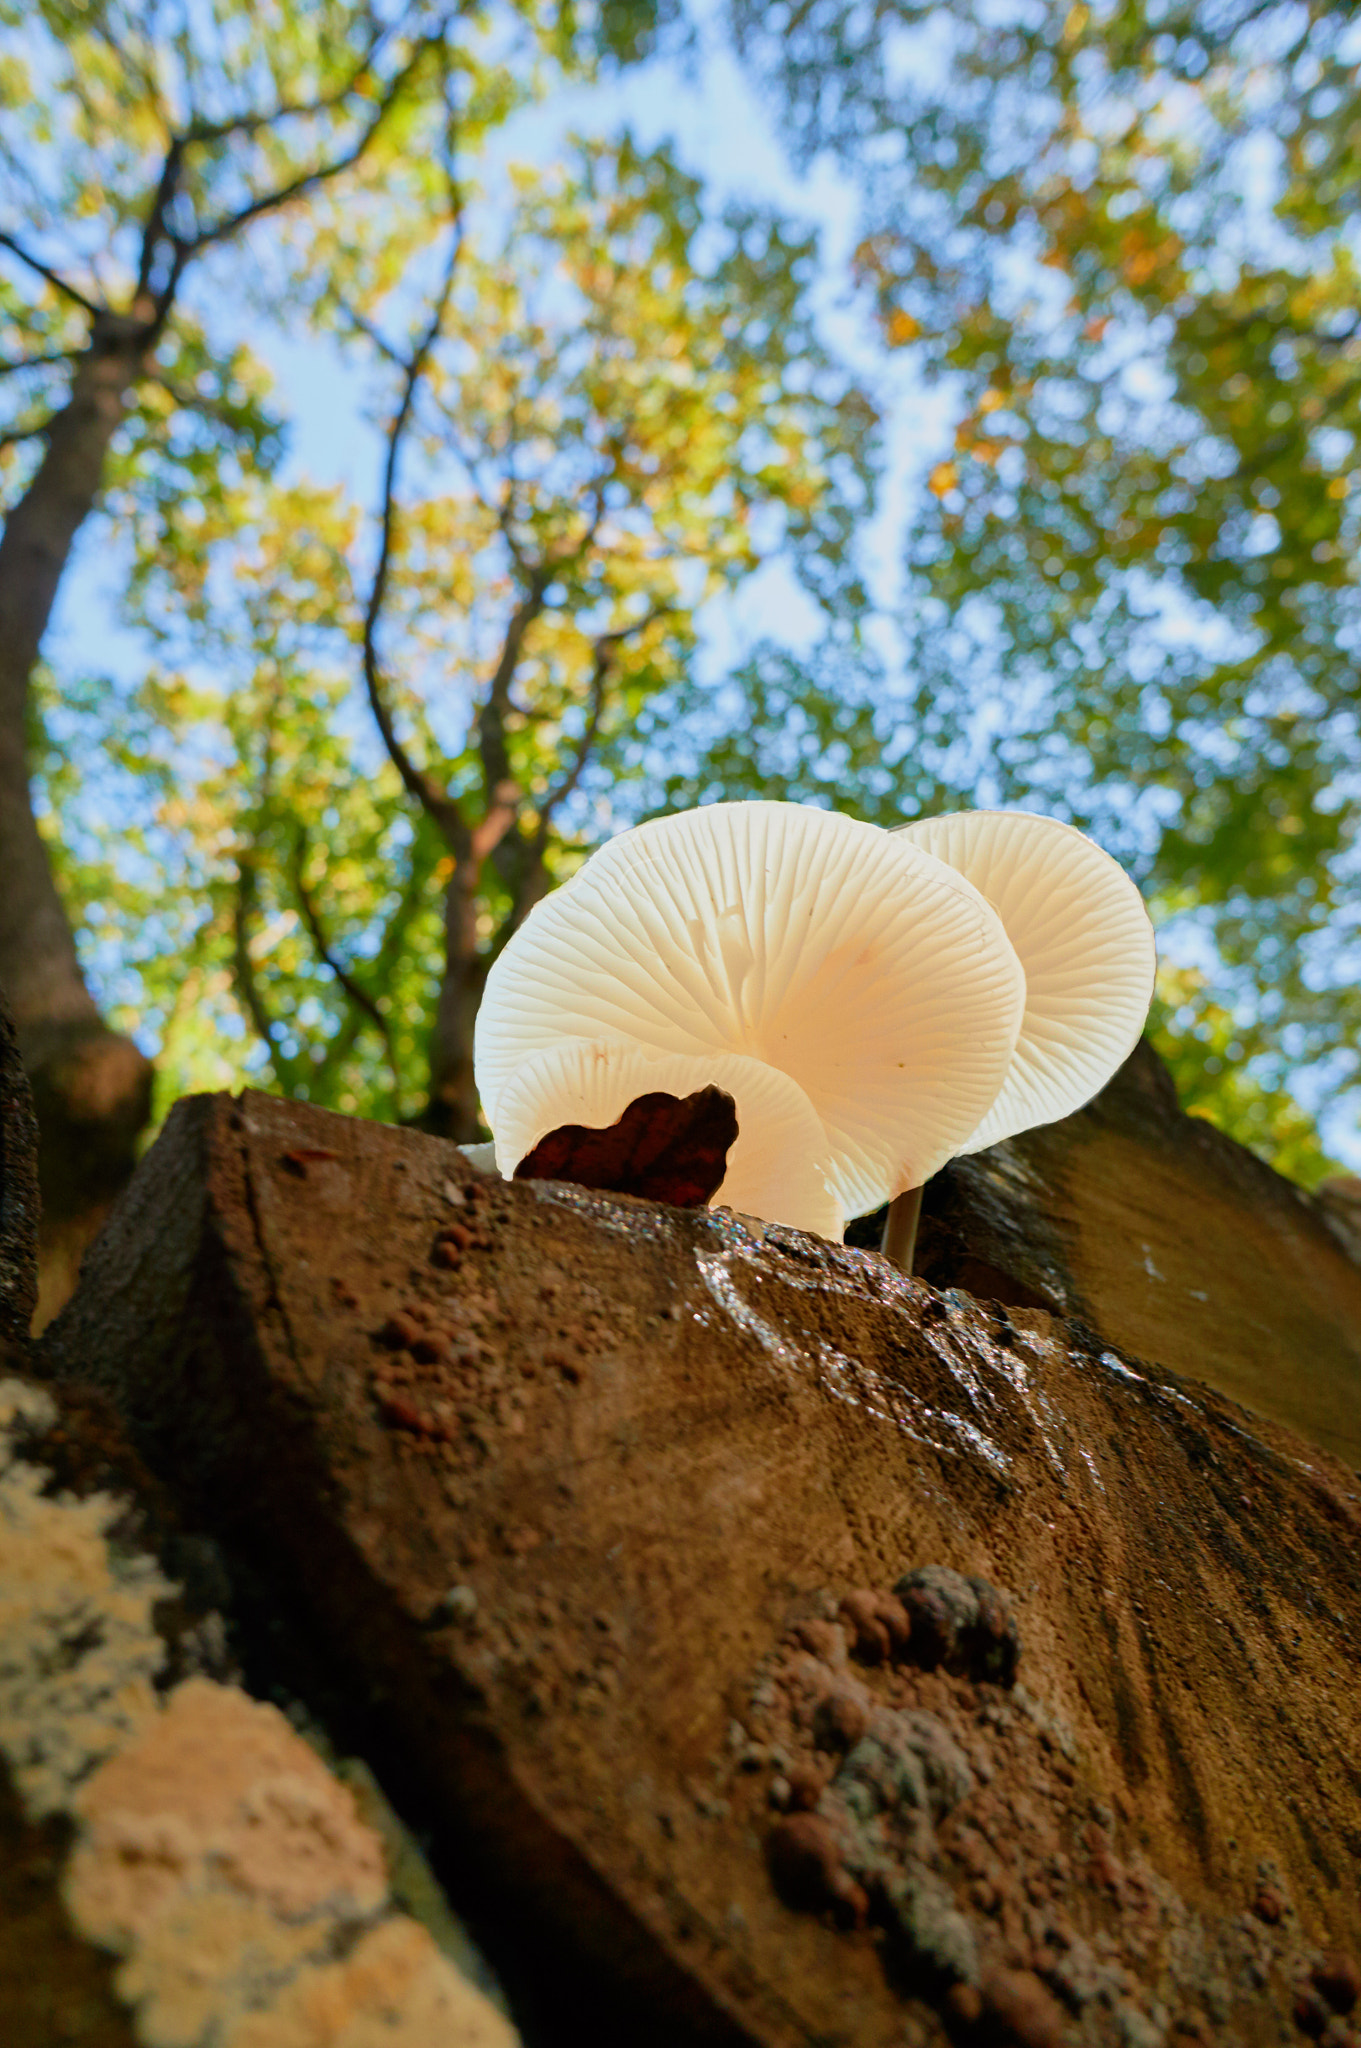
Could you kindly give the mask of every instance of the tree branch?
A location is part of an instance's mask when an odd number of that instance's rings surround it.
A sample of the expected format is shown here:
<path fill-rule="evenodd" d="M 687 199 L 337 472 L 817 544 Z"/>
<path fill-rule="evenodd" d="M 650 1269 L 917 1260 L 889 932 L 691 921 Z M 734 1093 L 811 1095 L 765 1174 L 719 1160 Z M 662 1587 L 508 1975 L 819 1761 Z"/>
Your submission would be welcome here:
<path fill-rule="evenodd" d="M 407 360 L 396 346 L 389 342 L 376 325 L 355 309 L 338 292 L 332 292 L 331 299 L 336 308 L 351 324 L 356 331 L 364 336 L 391 364 L 405 371 L 407 367 Z"/>
<path fill-rule="evenodd" d="M 593 510 L 580 540 L 530 566 L 510 530 L 513 485 L 509 479 L 497 518 L 514 559 L 526 577 L 525 592 L 511 617 L 487 699 L 477 719 L 478 743 L 489 807 L 474 836 L 483 857 L 501 845 L 517 814 L 520 793 L 512 775 L 505 726 L 513 683 L 529 628 L 546 608 L 546 591 L 564 570 L 579 561 L 592 545 L 603 517 L 605 478 L 595 485 Z M 615 646 L 653 621 L 651 611 L 645 618 L 596 640 L 591 710 L 584 742 L 587 753 L 594 741 L 603 707 L 604 685 Z M 534 858 L 541 858 L 548 830 L 541 812 L 540 823 L 529 843 Z M 512 874 L 523 863 L 513 855 L 505 864 L 503 879 L 515 890 Z M 574 787 L 586 760 L 583 753 L 570 779 Z"/>
<path fill-rule="evenodd" d="M 536 852 L 545 850 L 553 816 L 578 785 L 598 736 L 606 699 L 606 688 L 613 660 L 613 652 L 596 648 L 592 679 L 588 715 L 571 765 L 547 794 L 541 807 L 535 834 Z"/>
<path fill-rule="evenodd" d="M 98 317 L 101 309 L 75 287 L 29 252 L 9 233 L 0 230 L 0 247 L 6 248 L 31 270 L 40 276 L 60 293 L 82 308 L 92 319 Z"/>
<path fill-rule="evenodd" d="M 166 215 L 177 193 L 184 152 L 184 143 L 181 137 L 172 137 L 167 147 L 156 189 L 150 205 L 142 236 L 137 285 L 134 294 L 134 304 L 144 300 L 149 293 L 159 244 L 165 231 Z"/>
<path fill-rule="evenodd" d="M 363 667 L 369 703 L 387 751 L 409 795 L 429 815 L 457 857 L 467 857 L 468 830 L 457 800 L 438 788 L 429 774 L 418 766 L 398 736 L 386 696 L 377 638 L 387 594 L 395 543 L 396 515 L 396 484 L 401 450 L 421 377 L 443 323 L 462 246 L 461 212 L 456 211 L 450 252 L 429 320 L 405 366 L 399 400 L 388 433 L 383 482 L 379 553 L 363 623 Z"/>
<path fill-rule="evenodd" d="M 608 680 L 618 647 L 666 615 L 672 607 L 658 602 L 641 619 L 599 637 L 593 645 L 594 661 L 587 719 L 571 764 L 541 803 L 534 839 L 536 851 L 541 855 L 546 846 L 548 834 L 554 814 L 576 789 L 595 745 L 604 712 Z"/>
<path fill-rule="evenodd" d="M 527 579 L 531 573 L 530 567 L 513 530 L 515 491 L 515 480 L 513 474 L 505 478 L 504 485 L 496 511 L 497 523 L 516 567 Z M 465 468 L 469 466 L 465 457 Z"/>
<path fill-rule="evenodd" d="M 0 432 L 0 449 L 42 436 L 47 430 L 48 420 L 24 426 L 6 429 Z"/>
<path fill-rule="evenodd" d="M 555 574 L 553 567 L 541 562 L 528 571 L 527 586 L 510 619 L 486 701 L 477 718 L 478 744 L 488 796 L 512 780 L 505 728 L 506 716 L 510 708 L 510 694 L 528 630 L 545 609 L 545 593 Z"/>
<path fill-rule="evenodd" d="M 322 962 L 331 972 L 349 1000 L 369 1018 L 382 1038 L 386 1060 L 392 1075 L 395 1097 L 399 1089 L 398 1073 L 389 1022 L 376 1001 L 346 968 L 329 944 L 318 910 L 304 879 L 304 867 L 309 845 L 305 829 L 300 829 L 295 850 L 293 879 L 304 921 Z"/>
<path fill-rule="evenodd" d="M 593 644 L 593 665 L 586 719 L 571 761 L 539 805 L 536 825 L 531 833 L 507 835 L 515 813 L 506 817 L 495 844 L 498 870 L 512 901 L 492 942 L 491 956 L 495 958 L 547 890 L 546 849 L 554 815 L 576 788 L 595 748 L 605 711 L 609 681 L 618 647 L 664 616 L 672 607 L 658 603 L 639 619 L 598 637 Z M 501 812 L 494 806 L 487 816 L 500 822 Z M 511 783 L 510 793 L 518 799 L 518 792 Z"/>
<path fill-rule="evenodd" d="M 397 23 L 378 26 L 363 55 L 343 83 L 332 92 L 311 101 L 279 101 L 272 110 L 229 117 L 216 122 L 193 120 L 180 138 L 185 145 L 206 144 L 238 137 L 250 137 L 287 119 L 306 118 L 333 111 L 351 95 L 375 59 L 384 42 L 397 32 Z"/>
<path fill-rule="evenodd" d="M 592 511 L 581 539 L 556 559 L 555 566 L 564 566 L 581 558 L 595 543 L 605 511 L 605 490 L 613 474 L 612 470 L 598 476 L 591 492 L 594 502 Z"/>
<path fill-rule="evenodd" d="M 261 991 L 250 951 L 250 923 L 255 907 L 256 894 L 254 855 L 238 854 L 238 876 L 233 909 L 234 945 L 234 976 L 250 1020 L 269 1053 L 284 1086 L 291 1086 L 295 1063 L 283 1050 L 278 1038 L 282 1027 L 270 1016 Z"/>
<path fill-rule="evenodd" d="M 353 168 L 367 152 L 396 103 L 398 97 L 425 54 L 442 39 L 426 36 L 417 43 L 405 65 L 396 73 L 372 117 L 351 148 L 262 195 L 200 231 L 186 246 L 188 255 L 196 255 L 205 248 L 229 238 L 263 214 L 274 211 Z"/>
<path fill-rule="evenodd" d="M 389 919 L 371 966 L 380 980 L 399 957 L 412 915 L 425 901 L 430 873 L 415 861 L 408 877 L 407 884 Z M 352 1051 L 363 1024 L 361 1014 L 351 1008 L 340 1031 L 327 1045 L 317 1073 L 319 1082 L 336 1071 Z M 402 1112 L 400 1076 L 394 1066 L 394 1112 L 400 1120 Z"/>
<path fill-rule="evenodd" d="M 74 360 L 78 352 L 74 350 L 62 350 L 41 353 L 27 358 L 0 359 L 0 378 L 36 367 L 53 365 Z"/>

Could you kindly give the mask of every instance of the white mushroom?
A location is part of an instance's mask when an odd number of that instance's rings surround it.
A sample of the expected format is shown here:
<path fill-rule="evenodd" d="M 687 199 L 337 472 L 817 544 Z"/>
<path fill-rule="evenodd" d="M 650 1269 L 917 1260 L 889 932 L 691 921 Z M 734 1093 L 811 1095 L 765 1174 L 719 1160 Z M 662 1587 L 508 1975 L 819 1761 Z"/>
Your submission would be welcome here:
<path fill-rule="evenodd" d="M 958 1152 L 971 1154 L 1023 1130 L 1064 1117 L 1092 1098 L 1137 1043 L 1149 1009 L 1156 966 L 1152 927 L 1138 890 L 1119 864 L 1075 828 L 1036 813 L 983 811 L 952 813 L 895 828 L 893 836 L 908 839 L 969 877 L 998 911 L 1026 974 L 1026 1007 L 1010 1067 L 997 1096 Z M 920 1184 L 895 1198 L 883 1233 L 884 1254 L 910 1271 L 922 1196 Z"/>
<path fill-rule="evenodd" d="M 1026 1008 L 1010 1068 L 996 1098 L 960 1151 L 971 1154 L 1030 1127 L 1059 1120 L 1089 1101 L 1128 1056 L 1142 1032 L 1152 997 L 1156 964 L 1152 926 L 1137 887 L 1117 862 L 1081 832 L 1057 820 L 1027 812 L 978 811 L 947 814 L 896 828 L 896 834 L 945 861 L 975 884 L 998 912 L 1026 975 Z"/>
<path fill-rule="evenodd" d="M 476 1028 L 477 1081 L 503 1173 L 510 1174 L 547 1131 L 600 1114 L 654 1088 L 686 1092 L 714 1081 L 738 1102 L 739 1140 L 715 1200 L 839 1235 L 841 1222 L 924 1180 L 959 1149 L 987 1112 L 1009 1068 L 1024 1005 L 1024 976 L 997 914 L 969 880 L 905 838 L 824 810 L 762 802 L 716 805 L 648 823 L 607 844 L 566 888 L 543 900 L 491 969 Z M 780 1164 L 812 1141 L 815 1125 L 821 1140 L 798 1174 Z M 680 1058 L 671 1086 L 655 1078 L 664 1060 Z M 754 1065 L 779 1077 L 757 1087 Z M 606 1047 L 605 1056 L 589 1059 L 582 1045 Z"/>

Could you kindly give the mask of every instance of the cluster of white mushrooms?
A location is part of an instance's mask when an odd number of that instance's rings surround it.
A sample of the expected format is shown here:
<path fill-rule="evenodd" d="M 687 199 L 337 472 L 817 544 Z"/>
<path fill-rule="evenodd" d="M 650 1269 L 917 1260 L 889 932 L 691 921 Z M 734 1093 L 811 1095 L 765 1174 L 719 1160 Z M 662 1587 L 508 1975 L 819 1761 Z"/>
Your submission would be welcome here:
<path fill-rule="evenodd" d="M 1099 1089 L 1134 1046 L 1146 1017 L 1155 974 L 1152 930 L 1137 889 L 1118 864 L 1078 831 L 1045 817 L 1015 812 L 958 812 L 890 830 L 793 803 L 749 802 L 708 806 L 644 824 L 605 844 L 564 887 L 540 903 L 491 969 L 476 1029 L 475 1073 L 500 1172 L 509 1177 L 545 1135 L 568 1124 L 604 1129 L 647 1092 L 685 1097 L 712 1084 L 733 1097 L 739 1129 L 714 1204 L 840 1240 L 846 1221 L 920 1188 L 947 1160 L 1070 1113 Z M 911 1200 L 889 1254 L 910 1259 Z"/>

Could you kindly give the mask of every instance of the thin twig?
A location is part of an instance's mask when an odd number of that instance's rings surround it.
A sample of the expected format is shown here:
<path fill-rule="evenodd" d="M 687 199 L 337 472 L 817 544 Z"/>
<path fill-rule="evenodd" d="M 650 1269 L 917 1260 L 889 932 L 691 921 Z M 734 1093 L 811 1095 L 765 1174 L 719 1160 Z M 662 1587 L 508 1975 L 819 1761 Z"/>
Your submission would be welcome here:
<path fill-rule="evenodd" d="M 370 1019 L 381 1036 L 388 1065 L 392 1075 L 395 1096 L 398 1089 L 398 1073 L 389 1022 L 377 1002 L 349 971 L 329 944 L 318 910 L 304 879 L 304 868 L 309 846 L 305 829 L 300 829 L 295 850 L 293 879 L 304 921 L 322 962 L 330 971 L 350 1001 Z"/>
<path fill-rule="evenodd" d="M 74 303 L 78 305 L 92 318 L 98 318 L 101 310 L 94 302 L 27 250 L 10 234 L 0 231 L 0 246 L 8 249 L 24 264 Z"/>
<path fill-rule="evenodd" d="M 254 854 L 238 854 L 238 876 L 233 909 L 235 977 L 251 1021 L 275 1064 L 280 1080 L 287 1086 L 294 1063 L 283 1050 L 278 1037 L 283 1027 L 270 1016 L 260 989 L 250 951 L 250 919 L 255 906 L 255 879 Z"/>
<path fill-rule="evenodd" d="M 405 367 L 399 400 L 389 429 L 383 479 L 379 553 L 363 621 L 362 658 L 369 703 L 387 751 L 407 791 L 436 824 L 457 853 L 465 853 L 467 832 L 460 808 L 447 791 L 439 791 L 430 776 L 418 766 L 398 736 L 386 697 L 376 638 L 387 594 L 395 540 L 396 516 L 396 483 L 402 444 L 411 416 L 417 389 L 447 311 L 463 241 L 461 207 L 453 185 L 456 210 L 450 252 L 429 319 Z"/>
<path fill-rule="evenodd" d="M 78 352 L 74 350 L 62 350 L 43 353 L 26 358 L 0 359 L 0 378 L 36 367 L 53 365 L 74 360 Z"/>
<path fill-rule="evenodd" d="M 402 89 L 437 38 L 423 38 L 416 46 L 406 64 L 396 73 L 375 113 L 351 148 L 260 196 L 198 232 L 186 246 L 190 255 L 231 237 L 259 216 L 280 208 L 351 169 L 364 157 L 392 110 Z"/>

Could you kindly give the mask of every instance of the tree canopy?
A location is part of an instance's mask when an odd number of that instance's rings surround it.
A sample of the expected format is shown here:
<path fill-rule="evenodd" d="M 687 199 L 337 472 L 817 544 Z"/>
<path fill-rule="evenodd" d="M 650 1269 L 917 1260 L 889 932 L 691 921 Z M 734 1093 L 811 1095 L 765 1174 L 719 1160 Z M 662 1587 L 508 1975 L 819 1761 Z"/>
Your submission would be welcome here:
<path fill-rule="evenodd" d="M 381 275 L 336 288 L 317 310 L 369 376 L 388 426 L 389 481 L 376 519 L 344 489 L 250 477 L 191 521 L 141 527 L 135 602 L 163 652 L 133 706 L 109 704 L 115 721 L 145 735 L 136 756 L 124 749 L 147 884 L 131 889 L 128 841 L 83 875 L 81 893 L 104 906 L 107 940 L 136 972 L 128 1018 L 165 1017 L 164 1085 L 172 1094 L 222 1061 L 316 1100 L 476 1135 L 470 1032 L 485 968 L 530 907 L 629 806 L 646 747 L 645 709 L 690 663 L 700 606 L 780 551 L 832 619 L 849 627 L 865 604 L 850 542 L 873 493 L 873 410 L 820 343 L 807 301 L 816 258 L 812 238 L 755 207 L 707 213 L 700 185 L 664 152 L 643 152 L 627 140 L 583 143 L 548 174 L 518 173 L 509 210 L 451 222 L 443 269 L 425 305 Z M 117 736 L 95 718 L 66 772 L 83 774 Z M 154 904 L 173 905 L 174 927 L 138 946 Z"/>
<path fill-rule="evenodd" d="M 748 50 L 784 96 L 805 151 L 833 147 L 860 177 L 865 214 L 857 261 L 889 347 L 911 348 L 955 396 L 957 428 L 912 519 L 907 653 L 922 749 L 947 781 L 1073 816 L 1139 867 L 1173 946 L 1161 1030 L 1186 1095 L 1299 1171 L 1323 1162 L 1284 1083 L 1310 1063 L 1337 1088 L 1358 1081 L 1356 777 L 1360 766 L 1358 536 L 1361 359 L 1355 197 L 1361 154 L 1360 42 L 1353 10 L 1280 4 L 928 5 L 889 0 L 866 10 L 825 0 L 808 8 L 738 8 Z"/>
<path fill-rule="evenodd" d="M 0 962 L 40 1115 L 46 1264 L 62 1239 L 69 1267 L 128 1172 L 149 1105 L 149 1066 L 131 1038 L 110 1030 L 84 977 L 69 909 L 55 883 L 48 845 L 61 839 L 50 813 L 44 837 L 31 800 L 33 693 L 51 612 L 81 529 L 104 508 L 131 534 L 150 525 L 164 534 L 218 518 L 238 481 L 268 474 L 282 442 L 247 335 L 252 320 L 283 328 L 307 319 L 333 290 L 415 267 L 449 211 L 451 173 L 547 81 L 641 55 L 668 11 L 664 0 L 613 0 L 601 7 L 472 0 L 371 6 L 355 0 L 129 7 L 112 0 L 46 0 L 37 7 L 0 5 L 0 88 L 6 115 L 0 146 L 0 379 L 0 486 L 6 507 L 0 566 Z"/>

